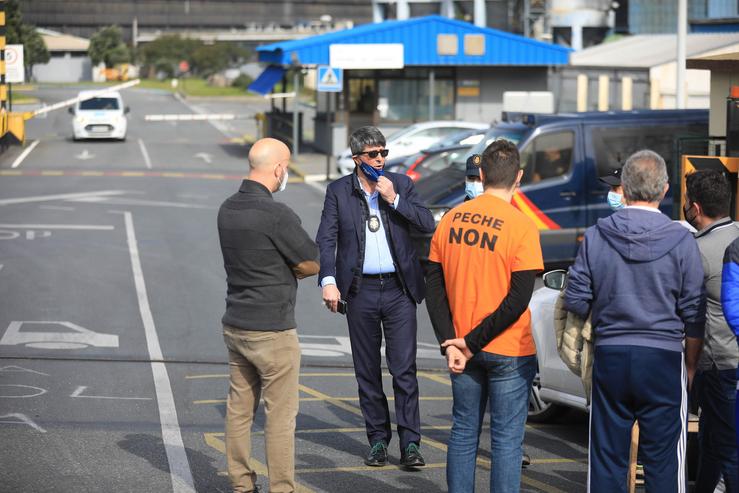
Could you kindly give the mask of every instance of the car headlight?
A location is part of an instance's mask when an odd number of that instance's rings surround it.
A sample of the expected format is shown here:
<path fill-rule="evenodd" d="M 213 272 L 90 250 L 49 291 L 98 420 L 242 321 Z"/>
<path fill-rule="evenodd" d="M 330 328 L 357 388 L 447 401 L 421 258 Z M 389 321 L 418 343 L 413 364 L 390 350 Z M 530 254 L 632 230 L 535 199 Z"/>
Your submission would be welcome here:
<path fill-rule="evenodd" d="M 79 124 L 85 124 L 86 120 L 83 116 L 78 116 L 76 117 L 75 118 L 75 122 Z"/>
<path fill-rule="evenodd" d="M 431 212 L 435 222 L 435 225 L 439 226 L 438 225 L 442 218 L 450 209 L 449 207 L 432 207 L 428 210 Z"/>

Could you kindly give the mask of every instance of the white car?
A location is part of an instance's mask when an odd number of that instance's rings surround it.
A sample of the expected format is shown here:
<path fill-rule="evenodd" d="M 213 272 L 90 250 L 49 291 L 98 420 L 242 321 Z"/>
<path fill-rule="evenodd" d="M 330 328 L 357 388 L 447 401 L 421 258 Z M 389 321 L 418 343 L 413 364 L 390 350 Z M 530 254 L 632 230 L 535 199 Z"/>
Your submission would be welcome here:
<path fill-rule="evenodd" d="M 392 134 L 386 138 L 386 147 L 390 151 L 389 158 L 395 158 L 414 154 L 431 146 L 442 139 L 466 129 L 474 129 L 485 130 L 489 128 L 490 124 L 459 121 L 431 121 L 411 125 Z M 350 149 L 346 148 L 337 159 L 337 165 L 339 172 L 345 175 L 353 172 L 355 166 Z"/>
<path fill-rule="evenodd" d="M 73 116 L 73 140 L 100 138 L 126 140 L 127 122 L 126 114 L 131 110 L 124 106 L 123 100 L 118 92 L 113 91 L 101 94 L 97 91 L 81 91 L 78 96 L 80 100 L 68 110 Z"/>

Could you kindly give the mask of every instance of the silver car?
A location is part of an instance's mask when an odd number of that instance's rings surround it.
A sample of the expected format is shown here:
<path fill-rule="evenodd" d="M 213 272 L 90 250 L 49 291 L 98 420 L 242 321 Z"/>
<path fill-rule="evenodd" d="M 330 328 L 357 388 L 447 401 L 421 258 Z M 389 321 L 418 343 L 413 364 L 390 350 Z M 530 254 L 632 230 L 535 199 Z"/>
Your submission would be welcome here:
<path fill-rule="evenodd" d="M 585 392 L 580 378 L 570 371 L 561 359 L 558 353 L 554 324 L 554 306 L 564 284 L 566 272 L 561 269 L 545 273 L 543 279 L 545 285 L 534 292 L 529 305 L 532 319 L 532 331 L 537 349 L 538 372 L 530 395 L 529 414 L 529 422 L 546 422 L 556 417 L 567 408 L 576 408 L 587 412 Z"/>

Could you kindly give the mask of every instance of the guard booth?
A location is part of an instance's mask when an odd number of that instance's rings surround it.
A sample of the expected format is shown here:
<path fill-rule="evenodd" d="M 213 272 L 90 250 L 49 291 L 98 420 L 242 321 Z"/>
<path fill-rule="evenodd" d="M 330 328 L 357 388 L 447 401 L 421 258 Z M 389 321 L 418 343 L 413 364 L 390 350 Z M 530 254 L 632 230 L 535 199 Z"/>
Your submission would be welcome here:
<path fill-rule="evenodd" d="M 316 99 L 315 136 L 313 146 L 322 152 L 337 155 L 346 147 L 348 135 L 355 129 L 365 125 L 376 125 L 387 134 L 416 122 L 432 120 L 458 120 L 491 123 L 501 118 L 504 91 L 546 91 L 548 87 L 548 72 L 550 67 L 568 64 L 570 49 L 493 29 L 478 27 L 468 23 L 434 15 L 399 21 L 386 21 L 293 41 L 287 41 L 261 46 L 257 49 L 259 61 L 270 64 L 249 89 L 266 94 L 281 80 L 277 73 L 296 75 L 301 70 L 325 66 L 343 70 L 341 92 L 319 92 Z"/>

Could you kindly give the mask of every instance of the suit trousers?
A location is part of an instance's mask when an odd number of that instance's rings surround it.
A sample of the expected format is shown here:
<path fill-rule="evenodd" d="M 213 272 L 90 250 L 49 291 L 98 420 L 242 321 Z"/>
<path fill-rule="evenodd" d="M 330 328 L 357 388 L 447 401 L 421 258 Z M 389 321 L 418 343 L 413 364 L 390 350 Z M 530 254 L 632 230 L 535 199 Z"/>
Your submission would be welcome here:
<path fill-rule="evenodd" d="M 227 403 L 226 424 L 226 450 L 228 474 L 235 493 L 254 492 L 256 475 L 251 457 L 251 429 L 261 396 L 264 401 L 265 417 L 265 444 L 269 482 L 269 491 L 273 493 L 289 493 L 295 491 L 294 469 L 296 416 L 298 412 L 298 392 L 300 361 L 300 349 L 296 330 L 274 331 L 252 331 L 224 326 L 224 339 L 229 352 L 230 385 Z"/>
<path fill-rule="evenodd" d="M 400 444 L 402 451 L 411 443 L 420 444 L 420 421 L 418 384 L 416 374 L 416 336 L 417 332 L 416 313 L 416 303 L 404 292 L 398 278 L 386 279 L 363 278 L 359 292 L 347 301 L 347 318 L 360 404 L 366 426 L 367 435 L 370 445 L 380 441 L 390 442 L 392 434 L 387 398 L 383 391 L 381 365 L 381 346 L 384 333 L 386 359 L 394 390 L 396 419 Z"/>

